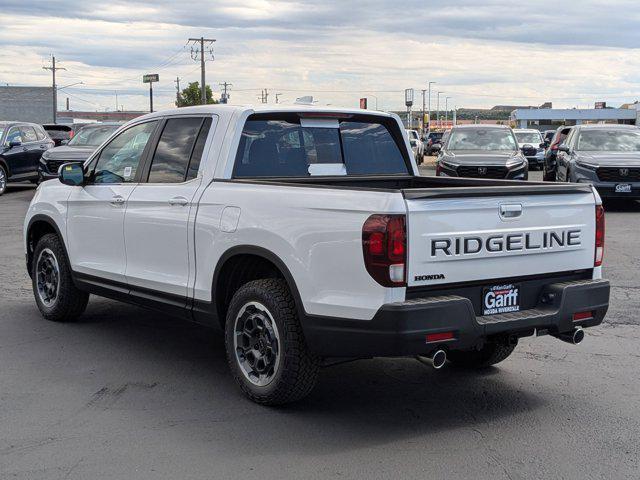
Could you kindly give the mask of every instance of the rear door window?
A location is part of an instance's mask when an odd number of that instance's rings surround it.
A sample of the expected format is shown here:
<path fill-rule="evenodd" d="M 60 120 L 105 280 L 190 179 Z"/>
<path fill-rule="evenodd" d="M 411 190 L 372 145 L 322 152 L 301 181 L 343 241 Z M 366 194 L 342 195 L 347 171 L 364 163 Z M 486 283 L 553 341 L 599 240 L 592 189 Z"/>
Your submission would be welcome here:
<path fill-rule="evenodd" d="M 380 122 L 350 119 L 341 121 L 336 124 L 337 128 L 302 126 L 298 118 L 288 114 L 285 119 L 271 118 L 249 117 L 244 127 L 236 157 L 234 172 L 234 178 L 259 177 L 302 177 L 310 175 L 310 167 L 314 165 L 330 164 L 343 166 L 341 172 L 352 175 L 407 174 L 408 168 L 398 141 L 391 133 L 388 127 Z"/>
<path fill-rule="evenodd" d="M 20 128 L 22 136 L 22 142 L 24 143 L 35 142 L 38 140 L 37 135 L 34 128 L 30 126 L 21 126 Z"/>
<path fill-rule="evenodd" d="M 189 117 L 185 118 L 172 118 L 167 121 L 160 137 L 153 157 L 148 179 L 148 183 L 180 183 L 185 181 L 191 155 L 195 145 L 197 137 L 203 122 L 203 117 Z"/>

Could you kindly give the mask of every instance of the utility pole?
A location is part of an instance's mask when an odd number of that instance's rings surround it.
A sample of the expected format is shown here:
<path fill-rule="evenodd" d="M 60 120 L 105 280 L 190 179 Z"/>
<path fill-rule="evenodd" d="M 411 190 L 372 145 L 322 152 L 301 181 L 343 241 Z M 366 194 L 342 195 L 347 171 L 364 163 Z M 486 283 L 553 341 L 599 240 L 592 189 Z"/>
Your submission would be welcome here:
<path fill-rule="evenodd" d="M 193 42 L 196 46 L 199 42 L 199 57 L 201 69 L 201 104 L 205 105 L 207 103 L 206 98 L 205 68 L 205 54 L 204 50 L 206 42 L 209 47 L 209 52 L 211 55 L 212 60 L 214 59 L 211 45 L 217 40 L 213 39 L 209 39 L 202 37 L 199 38 L 189 38 L 187 42 Z M 192 45 L 191 55 L 194 60 L 197 60 L 198 56 L 198 48 L 194 49 Z"/>
<path fill-rule="evenodd" d="M 113 91 L 115 92 L 115 100 L 116 112 L 119 111 L 118 100 L 118 94 L 117 90 Z"/>
<path fill-rule="evenodd" d="M 218 84 L 223 88 L 223 92 L 221 96 L 221 103 L 225 104 L 228 103 L 228 98 L 229 100 L 230 96 L 227 92 L 228 88 L 232 86 L 233 85 L 229 83 L 225 81 L 225 82 Z"/>
<path fill-rule="evenodd" d="M 428 84 L 428 119 L 427 134 L 430 130 L 431 116 L 431 99 L 430 101 L 431 95 L 431 85 L 437 83 L 434 81 L 429 81 Z"/>
<path fill-rule="evenodd" d="M 439 98 L 440 94 L 442 94 L 445 92 L 439 91 L 437 93 L 437 124 L 439 128 L 441 124 L 440 121 L 440 117 L 439 102 Z"/>
<path fill-rule="evenodd" d="M 267 89 L 266 88 L 262 90 L 262 103 L 268 103 L 268 96 L 269 94 Z"/>
<path fill-rule="evenodd" d="M 53 123 L 55 124 L 57 120 L 57 96 L 56 73 L 57 70 L 66 70 L 66 68 L 56 66 L 56 61 L 55 56 L 52 56 L 52 62 L 51 66 L 46 67 L 42 67 L 43 69 L 52 71 L 52 75 L 53 105 L 53 111 L 52 109 L 53 117 Z"/>
<path fill-rule="evenodd" d="M 174 83 L 176 83 L 176 107 L 179 107 L 180 93 L 180 80 L 181 80 L 179 76 L 178 77 L 177 75 L 176 80 L 174 80 Z"/>
<path fill-rule="evenodd" d="M 70 111 L 69 98 L 70 97 L 66 97 L 66 110 L 69 111 Z"/>

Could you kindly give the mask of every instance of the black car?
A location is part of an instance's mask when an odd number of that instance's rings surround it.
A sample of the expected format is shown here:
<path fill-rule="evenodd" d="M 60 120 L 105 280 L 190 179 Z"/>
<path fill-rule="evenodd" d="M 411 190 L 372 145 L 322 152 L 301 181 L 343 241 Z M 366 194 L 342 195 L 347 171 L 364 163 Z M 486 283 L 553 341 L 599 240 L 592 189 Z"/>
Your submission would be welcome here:
<path fill-rule="evenodd" d="M 425 140 L 425 154 L 429 156 L 439 152 L 442 146 L 442 142 L 443 132 L 429 132 Z"/>
<path fill-rule="evenodd" d="M 549 144 L 545 150 L 543 165 L 543 181 L 556 181 L 556 158 L 559 146 L 561 145 L 569 133 L 572 127 L 563 126 L 558 128 L 549 142 Z"/>
<path fill-rule="evenodd" d="M 640 199 L 640 128 L 628 125 L 582 125 L 573 127 L 565 140 L 558 148 L 557 161 L 557 180 L 561 181 L 593 184 L 602 197 Z"/>
<path fill-rule="evenodd" d="M 83 163 L 93 152 L 100 145 L 114 132 L 118 129 L 120 123 L 97 123 L 87 125 L 78 130 L 71 140 L 60 146 L 50 149 L 42 155 L 38 169 L 39 180 L 42 181 L 57 177 L 59 167 L 64 163 L 72 162 Z"/>
<path fill-rule="evenodd" d="M 37 182 L 38 174 L 37 169 L 42 153 L 55 145 L 40 125 L 23 122 L 0 122 L 0 195 L 5 192 L 8 181 L 28 181 Z"/>
<path fill-rule="evenodd" d="M 443 146 L 437 161 L 436 175 L 443 176 L 469 177 L 495 179 L 511 179 L 526 180 L 528 176 L 528 163 L 518 146 L 514 133 L 509 127 L 498 125 L 469 125 L 453 127 L 447 140 Z"/>
<path fill-rule="evenodd" d="M 76 123 L 74 124 L 44 124 L 43 127 L 49 136 L 54 142 L 55 146 L 59 146 L 72 139 L 76 132 L 77 131 L 88 123 Z"/>

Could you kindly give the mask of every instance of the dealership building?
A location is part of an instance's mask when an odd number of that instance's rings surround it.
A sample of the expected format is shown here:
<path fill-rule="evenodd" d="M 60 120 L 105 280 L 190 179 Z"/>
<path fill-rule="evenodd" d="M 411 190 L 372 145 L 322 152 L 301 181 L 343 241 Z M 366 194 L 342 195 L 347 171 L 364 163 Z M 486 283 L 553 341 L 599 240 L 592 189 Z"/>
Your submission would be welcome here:
<path fill-rule="evenodd" d="M 639 103 L 626 105 L 627 108 L 607 108 L 602 104 L 604 108 L 582 109 L 524 108 L 519 108 L 512 111 L 510 118 L 511 124 L 518 128 L 536 128 L 541 129 L 550 128 L 554 128 L 560 125 L 579 125 L 583 123 L 598 123 L 639 124 Z"/>

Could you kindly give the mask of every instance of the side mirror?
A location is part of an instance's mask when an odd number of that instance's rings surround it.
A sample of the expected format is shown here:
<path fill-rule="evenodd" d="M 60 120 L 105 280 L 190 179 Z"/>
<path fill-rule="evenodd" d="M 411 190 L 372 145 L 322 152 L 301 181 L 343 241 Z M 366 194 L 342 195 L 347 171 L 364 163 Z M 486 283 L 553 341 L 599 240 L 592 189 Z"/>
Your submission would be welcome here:
<path fill-rule="evenodd" d="M 8 145 L 10 148 L 22 146 L 22 142 L 17 140 L 13 140 L 9 142 Z"/>
<path fill-rule="evenodd" d="M 71 186 L 82 186 L 84 183 L 84 172 L 82 164 L 76 163 L 65 163 L 59 168 L 58 173 L 58 177 L 61 183 Z"/>
<path fill-rule="evenodd" d="M 570 151 L 569 147 L 565 144 L 561 144 L 558 148 L 558 152 L 559 151 L 567 153 L 570 153 Z"/>

